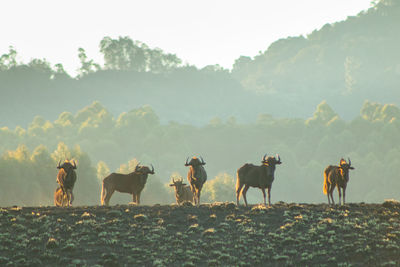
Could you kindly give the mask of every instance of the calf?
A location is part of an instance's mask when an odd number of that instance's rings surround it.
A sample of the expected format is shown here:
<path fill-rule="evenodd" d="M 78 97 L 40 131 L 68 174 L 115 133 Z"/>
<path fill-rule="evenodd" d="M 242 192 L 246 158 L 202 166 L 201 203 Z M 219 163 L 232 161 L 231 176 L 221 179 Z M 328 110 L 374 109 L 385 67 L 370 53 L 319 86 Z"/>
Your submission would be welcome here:
<path fill-rule="evenodd" d="M 190 188 L 190 186 L 185 183 L 184 184 L 182 179 L 177 180 L 173 179 L 172 183 L 169 185 L 172 187 L 174 187 L 175 192 L 175 196 L 177 204 L 182 204 L 182 203 L 187 201 L 189 202 L 193 202 L 193 194 Z"/>

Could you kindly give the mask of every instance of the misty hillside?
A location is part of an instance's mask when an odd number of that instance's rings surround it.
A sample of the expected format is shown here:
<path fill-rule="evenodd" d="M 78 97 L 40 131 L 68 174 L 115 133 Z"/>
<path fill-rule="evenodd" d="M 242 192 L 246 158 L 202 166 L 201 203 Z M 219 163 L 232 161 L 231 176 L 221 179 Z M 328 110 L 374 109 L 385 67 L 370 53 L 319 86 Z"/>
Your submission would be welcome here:
<path fill-rule="evenodd" d="M 0 58 L 0 125 L 12 127 L 19 125 L 26 126 L 37 114 L 53 120 L 63 111 L 76 112 L 94 101 L 99 101 L 116 117 L 119 113 L 149 104 L 159 116 L 161 122 L 175 121 L 199 125 L 205 124 L 215 117 L 226 119 L 232 116 L 243 122 L 251 122 L 259 113 L 267 113 L 281 117 L 310 117 L 315 106 L 323 100 L 327 100 L 342 118 L 351 119 L 357 115 L 364 100 L 400 104 L 400 54 L 397 49 L 400 45 L 400 5 L 398 1 L 382 0 L 370 9 L 344 21 L 326 25 L 306 36 L 290 37 L 275 42 L 266 50 L 253 58 L 242 56 L 237 59 L 231 71 L 223 69 L 217 65 L 201 69 L 188 65 L 183 65 L 178 56 L 166 53 L 158 48 L 151 48 L 139 41 L 133 41 L 128 37 L 111 38 L 105 36 L 100 42 L 99 48 L 105 59 L 105 65 L 101 66 L 87 57 L 84 48 L 78 48 L 78 56 L 81 62 L 78 78 L 71 78 L 64 70 L 62 64 L 51 65 L 44 59 L 34 59 L 27 63 L 17 62 L 17 51 L 11 47 Z"/>
<path fill-rule="evenodd" d="M 344 21 L 328 24 L 306 36 L 291 37 L 279 40 L 272 44 L 267 50 L 252 58 L 241 56 L 234 64 L 232 74 L 246 90 L 261 93 L 267 97 L 278 100 L 277 107 L 282 106 L 291 109 L 292 115 L 308 116 L 310 108 L 318 103 L 323 99 L 327 100 L 343 117 L 350 118 L 355 115 L 363 101 L 367 99 L 380 102 L 400 103 L 400 1 L 382 0 L 373 7 L 353 17 L 349 17 Z"/>

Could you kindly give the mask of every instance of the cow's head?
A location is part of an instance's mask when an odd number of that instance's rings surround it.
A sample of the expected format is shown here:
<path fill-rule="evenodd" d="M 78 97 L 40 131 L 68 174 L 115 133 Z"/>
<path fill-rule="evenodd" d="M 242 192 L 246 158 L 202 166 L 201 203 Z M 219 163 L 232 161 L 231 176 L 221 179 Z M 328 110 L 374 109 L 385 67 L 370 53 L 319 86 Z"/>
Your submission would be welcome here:
<path fill-rule="evenodd" d="M 135 172 L 143 174 L 155 174 L 153 165 L 151 163 L 151 170 L 150 168 L 146 166 L 142 166 L 138 164 L 135 168 Z"/>
<path fill-rule="evenodd" d="M 339 169 L 342 175 L 345 179 L 347 182 L 349 179 L 349 170 L 355 169 L 355 168 L 351 166 L 351 161 L 349 157 L 347 162 L 342 158 L 340 161 L 339 165 Z"/>
<path fill-rule="evenodd" d="M 201 156 L 200 155 L 200 159 L 196 157 L 193 157 L 190 161 L 189 163 L 188 161 L 189 157 L 186 159 L 185 166 L 189 166 L 196 167 L 201 165 L 205 165 L 206 164 Z"/>
<path fill-rule="evenodd" d="M 184 191 L 183 190 L 183 189 L 186 184 L 187 183 L 183 183 L 183 182 L 182 178 L 181 178 L 177 180 L 176 181 L 173 177 L 172 183 L 170 185 L 171 187 L 175 187 L 175 192 L 176 192 L 178 196 L 182 196 Z"/>
<path fill-rule="evenodd" d="M 61 161 L 61 159 L 58 164 L 57 169 L 61 169 L 61 168 L 65 170 L 67 173 L 73 170 L 77 169 L 76 163 L 74 159 L 72 162 L 72 164 L 69 160 L 65 160 L 63 164 L 61 165 L 60 166 Z"/>
<path fill-rule="evenodd" d="M 265 165 L 270 166 L 274 166 L 278 164 L 282 164 L 279 154 L 276 155 L 276 157 L 270 156 L 267 157 L 267 154 L 265 154 L 262 159 L 262 163 Z"/>

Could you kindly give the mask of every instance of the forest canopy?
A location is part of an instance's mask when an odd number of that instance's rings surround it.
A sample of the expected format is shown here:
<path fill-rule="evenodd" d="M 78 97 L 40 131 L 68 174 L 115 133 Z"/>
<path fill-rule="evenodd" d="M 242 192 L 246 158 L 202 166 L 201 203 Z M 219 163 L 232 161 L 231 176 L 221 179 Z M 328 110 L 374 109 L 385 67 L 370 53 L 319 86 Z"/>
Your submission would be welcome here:
<path fill-rule="evenodd" d="M 387 198 L 399 198 L 400 145 L 397 139 L 400 133 L 400 110 L 396 105 L 365 102 L 358 117 L 350 121 L 343 120 L 324 100 L 317 106 L 313 116 L 307 119 L 284 119 L 265 114 L 260 115 L 255 123 L 239 123 L 233 118 L 225 120 L 219 119 L 201 127 L 177 123 L 162 124 L 153 109 L 148 106 L 122 113 L 117 117 L 112 116 L 101 103 L 95 102 L 74 114 L 67 112 L 62 112 L 54 122 L 38 116 L 25 128 L 19 126 L 14 129 L 0 128 L 0 197 L 1 205 L 23 204 L 27 205 L 42 204 L 51 205 L 52 193 L 56 186 L 55 179 L 57 172 L 56 165 L 59 160 L 74 159 L 78 162 L 76 193 L 76 204 L 99 204 L 101 180 L 111 172 L 130 173 L 138 163 L 155 166 L 156 174 L 148 178 L 148 183 L 143 194 L 143 202 L 149 204 L 174 202 L 173 193 L 168 185 L 172 177 L 186 177 L 187 169 L 184 165 L 185 158 L 200 155 L 205 159 L 209 179 L 204 187 L 203 200 L 207 202 L 220 201 L 234 201 L 236 170 L 245 163 L 259 164 L 264 154 L 274 155 L 278 153 L 282 159 L 283 164 L 277 167 L 272 193 L 272 201 L 324 202 L 326 197 L 322 194 L 323 170 L 328 164 L 339 164 L 340 158 L 351 158 L 352 164 L 356 169 L 349 174 L 348 201 L 379 202 Z M 258 189 L 250 189 L 249 198 L 252 203 L 260 203 L 262 195 Z M 117 193 L 110 203 L 127 203 L 131 201 L 131 196 Z"/>

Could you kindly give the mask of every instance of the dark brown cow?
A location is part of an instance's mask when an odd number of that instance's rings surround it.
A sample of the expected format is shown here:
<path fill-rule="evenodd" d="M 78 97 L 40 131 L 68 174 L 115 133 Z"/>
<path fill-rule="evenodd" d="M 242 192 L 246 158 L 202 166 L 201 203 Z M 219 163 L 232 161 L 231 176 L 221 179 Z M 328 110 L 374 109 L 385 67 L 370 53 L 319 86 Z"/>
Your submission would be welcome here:
<path fill-rule="evenodd" d="M 54 204 L 57 206 L 71 206 L 74 199 L 73 190 L 77 178 L 76 174 L 75 169 L 77 169 L 76 163 L 77 162 L 73 161 L 73 165 L 70 161 L 66 160 L 61 166 L 59 161 L 57 168 L 59 171 L 57 175 L 57 181 L 59 185 L 59 188 L 57 188 L 55 193 Z M 67 202 L 63 201 L 63 196 L 66 196 Z"/>
<path fill-rule="evenodd" d="M 132 194 L 133 198 L 133 202 L 140 205 L 140 195 L 147 181 L 148 174 L 154 174 L 154 166 L 150 171 L 150 168 L 146 166 L 141 166 L 137 165 L 134 172 L 128 174 L 112 173 L 103 179 L 101 197 L 101 205 L 108 205 L 111 197 L 115 191 Z"/>
<path fill-rule="evenodd" d="M 188 164 L 188 158 L 186 159 L 185 166 L 189 166 L 189 170 L 187 176 L 187 178 L 189 182 L 191 190 L 194 196 L 193 199 L 195 204 L 198 205 L 200 204 L 200 196 L 202 188 L 204 184 L 207 180 L 207 174 L 203 166 L 206 164 L 203 159 L 204 158 L 200 157 L 201 161 L 197 157 L 193 157 Z"/>
<path fill-rule="evenodd" d="M 278 154 L 278 160 L 274 157 L 266 157 L 267 155 L 265 154 L 262 160 L 262 165 L 258 166 L 251 164 L 247 163 L 237 170 L 237 176 L 236 191 L 237 203 L 239 207 L 239 203 L 240 195 L 242 194 L 246 207 L 247 205 L 247 201 L 246 194 L 249 187 L 255 187 L 260 188 L 263 194 L 264 204 L 266 206 L 266 198 L 265 189 L 268 188 L 268 202 L 271 206 L 270 194 L 272 183 L 274 179 L 275 166 L 282 163 Z M 242 191 L 243 185 L 244 187 Z"/>
<path fill-rule="evenodd" d="M 336 186 L 338 188 L 339 200 L 339 205 L 341 205 L 341 189 L 343 189 L 343 204 L 345 204 L 345 193 L 348 181 L 349 181 L 349 170 L 355 168 L 351 166 L 351 161 L 349 157 L 348 163 L 342 158 L 340 161 L 339 166 L 329 165 L 324 171 L 324 181 L 323 190 L 324 194 L 327 194 L 328 198 L 328 203 L 330 206 L 331 201 L 334 206 L 333 192 Z"/>
<path fill-rule="evenodd" d="M 193 194 L 190 188 L 190 186 L 183 182 L 182 178 L 181 178 L 177 180 L 173 179 L 172 183 L 169 185 L 172 187 L 174 187 L 175 192 L 175 196 L 177 204 L 179 204 L 179 205 L 186 201 L 189 202 L 193 202 Z"/>

